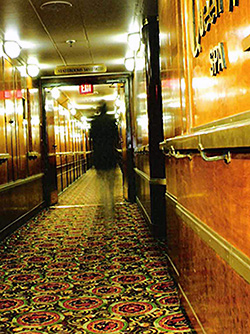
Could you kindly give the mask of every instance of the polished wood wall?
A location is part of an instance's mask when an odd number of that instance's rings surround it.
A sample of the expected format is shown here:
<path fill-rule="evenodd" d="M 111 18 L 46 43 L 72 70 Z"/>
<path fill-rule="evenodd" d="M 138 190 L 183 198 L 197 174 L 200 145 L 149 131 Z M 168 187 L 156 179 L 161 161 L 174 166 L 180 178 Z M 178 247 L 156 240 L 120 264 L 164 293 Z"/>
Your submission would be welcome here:
<path fill-rule="evenodd" d="M 39 209 L 43 204 L 43 184 L 42 186 L 43 175 L 41 137 L 41 114 L 39 100 L 39 90 L 36 82 L 32 82 L 31 78 L 23 78 L 17 68 L 13 66 L 10 60 L 2 57 L 0 59 L 0 164 L 0 233 L 1 239 L 17 228 L 21 223 Z"/>
<path fill-rule="evenodd" d="M 249 115 L 249 78 L 250 44 L 249 32 L 250 2 L 225 0 L 221 1 L 185 0 L 159 0 L 159 11 L 162 96 L 163 104 L 164 140 L 160 145 L 165 158 L 167 190 L 166 195 L 167 214 L 166 225 L 166 235 L 170 261 L 188 313 L 197 332 L 211 334 L 235 333 L 244 334 L 250 332 L 249 309 L 246 305 L 250 292 L 250 262 L 249 193 L 250 176 L 249 172 L 250 142 L 248 133 L 250 128 Z"/>
<path fill-rule="evenodd" d="M 66 98 L 52 99 L 50 88 L 45 91 L 46 99 L 45 106 L 46 112 L 46 123 L 48 139 L 49 174 L 48 178 L 53 180 L 47 191 L 48 200 L 49 204 L 55 204 L 58 199 L 58 195 L 82 175 L 92 166 L 91 157 L 91 150 L 89 140 L 89 130 L 83 128 L 83 123 L 81 122 L 72 115 L 66 105 L 62 102 Z"/>
<path fill-rule="evenodd" d="M 43 94 L 45 90 L 38 80 L 33 80 L 29 77 L 22 77 L 17 67 L 13 65 L 10 59 L 1 56 L 0 61 L 0 192 L 0 238 L 2 239 L 12 232 L 44 206 L 57 203 L 59 194 L 83 174 L 92 166 L 91 149 L 89 139 L 88 129 L 83 129 L 82 123 L 72 116 L 66 106 L 60 100 L 56 100 Z"/>
<path fill-rule="evenodd" d="M 149 146 L 148 129 L 147 97 L 146 75 L 145 64 L 141 67 L 136 67 L 133 85 L 134 98 L 133 99 L 134 103 L 133 107 L 132 122 L 133 126 L 134 148 L 135 180 L 136 178 L 136 191 L 137 201 L 147 217 L 149 221 L 151 216 L 150 195 L 150 186 L 149 182 L 150 178 L 149 153 L 148 144 Z"/>

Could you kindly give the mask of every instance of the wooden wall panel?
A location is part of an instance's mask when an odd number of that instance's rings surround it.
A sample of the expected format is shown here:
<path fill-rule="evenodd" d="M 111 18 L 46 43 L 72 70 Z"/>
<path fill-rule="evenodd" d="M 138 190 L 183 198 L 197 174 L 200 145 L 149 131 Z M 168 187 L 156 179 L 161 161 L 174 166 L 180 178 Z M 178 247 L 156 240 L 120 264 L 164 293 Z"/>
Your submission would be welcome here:
<path fill-rule="evenodd" d="M 135 73 L 134 84 L 134 105 L 132 117 L 135 144 L 135 151 L 141 148 L 145 148 L 149 142 L 147 105 L 147 101 L 146 76 L 145 68 L 140 69 L 136 69 Z M 136 178 L 137 197 L 142 205 L 142 208 L 147 214 L 149 218 L 151 213 L 150 206 L 150 191 L 149 182 L 141 177 L 137 175 Z M 147 152 L 137 152 L 134 157 L 135 167 L 136 168 L 146 174 L 149 179 L 150 175 L 149 157 Z"/>
<path fill-rule="evenodd" d="M 48 176 L 54 180 L 54 185 L 52 197 L 54 201 L 57 201 L 57 195 L 59 194 L 84 173 L 86 172 L 87 168 L 86 153 L 85 136 L 86 134 L 79 121 L 72 116 L 68 109 L 63 106 L 56 100 L 52 98 L 49 89 L 46 93 L 46 99 L 48 107 L 46 112 L 49 158 L 50 168 L 50 176 Z M 91 167 L 90 163 L 88 167 Z"/>
<path fill-rule="evenodd" d="M 169 217 L 168 222 L 168 247 L 169 255 L 178 270 L 178 281 L 185 293 L 204 329 L 207 334 L 212 334 L 235 333 L 248 333 L 250 328 L 249 314 L 250 310 L 247 306 L 250 292 L 250 285 L 240 276 L 223 260 L 191 229 L 183 222 L 177 214 L 174 206 L 167 202 L 168 213 Z M 183 301 L 186 310 L 193 324 L 198 333 L 203 333 L 200 328 L 184 298 Z"/>
<path fill-rule="evenodd" d="M 249 32 L 250 0 L 236 2 L 231 0 L 216 1 L 194 0 L 159 0 L 159 19 L 161 38 L 161 59 L 163 102 L 164 139 L 173 138 L 171 145 L 180 144 L 181 153 L 189 153 L 190 143 L 194 154 L 192 160 L 170 158 L 166 159 L 167 199 L 167 239 L 170 256 L 176 267 L 176 275 L 195 312 L 198 316 L 204 329 L 204 333 L 249 333 L 249 308 L 245 307 L 250 292 L 249 284 L 242 277 L 246 277 L 229 258 L 234 252 L 240 256 L 235 261 L 241 262 L 240 255 L 248 265 L 250 254 L 250 237 L 249 218 L 250 194 L 249 151 L 234 146 L 231 163 L 225 165 L 223 161 L 205 162 L 199 154 L 195 143 L 200 141 L 201 137 L 194 138 L 196 133 L 201 127 L 204 131 L 214 124 L 213 132 L 209 135 L 217 156 L 223 152 L 216 149 L 223 146 L 223 137 L 214 122 L 219 121 L 221 125 L 228 123 L 233 129 L 234 122 L 228 116 L 239 115 L 248 124 L 247 112 L 249 112 L 249 51 L 244 51 L 245 38 L 250 39 Z M 217 243 L 226 244 L 231 253 L 226 259 L 221 250 L 210 243 L 201 232 L 202 228 L 215 237 Z M 188 212 L 189 218 L 200 222 L 194 230 L 187 226 L 187 217 L 184 223 L 179 217 L 181 210 Z M 205 16 L 210 13 L 202 25 L 201 13 Z M 212 134 L 217 131 L 217 140 L 213 141 Z M 214 16 L 210 26 L 205 26 Z M 181 116 L 183 127 L 179 130 Z M 201 50 L 194 48 L 200 44 Z M 169 148 L 167 140 L 165 148 Z M 233 268 L 241 273 L 241 277 Z"/>
<path fill-rule="evenodd" d="M 227 0 L 220 1 L 217 5 L 224 8 L 211 25 L 211 29 L 207 29 L 203 36 L 199 37 L 201 48 L 201 52 L 195 55 L 195 45 L 198 34 L 199 23 L 198 10 L 204 10 L 207 3 L 205 0 L 179 0 L 173 1 L 159 0 L 159 15 L 161 39 L 161 67 L 164 120 L 164 132 L 165 138 L 171 137 L 185 133 L 214 121 L 233 115 L 240 114 L 249 110 L 249 82 L 248 73 L 250 64 L 249 57 L 249 51 L 245 51 L 243 46 L 245 38 L 249 36 L 248 21 L 250 13 L 250 1 L 239 2 L 237 7 L 237 1 Z M 219 46 L 223 60 L 220 64 L 221 69 L 212 75 L 211 70 L 212 52 Z M 232 11 L 228 10 L 231 3 Z M 211 9 L 214 2 L 210 2 Z"/>
<path fill-rule="evenodd" d="M 15 127 L 14 112 L 13 95 L 14 89 L 13 68 L 10 63 L 4 58 L 4 100 L 5 104 L 6 122 L 6 128 L 7 152 L 9 153 L 10 157 L 7 162 L 8 182 L 13 181 L 17 179 L 17 168 L 16 163 L 17 165 L 16 154 L 16 146 Z"/>
<path fill-rule="evenodd" d="M 7 174 L 8 176 L 7 169 L 7 161 L 6 161 L 1 164 L 0 165 L 0 184 L 5 184 L 7 181 Z"/>
<path fill-rule="evenodd" d="M 150 186 L 149 181 L 142 177 L 138 175 L 136 175 L 137 199 L 138 201 L 139 199 L 139 203 L 138 203 L 142 210 L 142 212 L 149 224 L 150 223 L 151 223 L 150 219 L 151 215 L 151 210 L 150 191 Z"/>
<path fill-rule="evenodd" d="M 180 218 L 175 215 L 173 206 L 172 211 L 171 218 L 176 218 L 169 220 L 172 227 L 170 229 L 175 230 L 175 235 L 168 239 L 169 245 L 169 254 L 176 266 L 180 268 L 179 273 L 179 282 L 193 308 L 202 324 L 206 334 L 243 333 L 248 333 L 250 330 L 250 310 L 247 306 L 250 295 L 250 285 L 245 281 L 203 241 L 199 237 L 196 233 L 182 222 Z M 193 316 L 185 302 L 185 305 L 191 320 Z M 197 327 L 197 332 L 201 333 L 200 329 Z M 176 231 L 176 222 L 178 227 L 178 231 Z M 177 248 L 177 238 L 179 243 Z M 193 320 L 193 325 L 197 322 Z"/>
<path fill-rule="evenodd" d="M 37 88 L 33 88 L 29 90 L 30 96 L 31 117 L 31 124 L 32 130 L 31 128 L 32 134 L 32 149 L 35 151 L 40 153 L 40 115 L 39 96 L 39 92 Z"/>
<path fill-rule="evenodd" d="M 249 211 L 250 203 L 250 189 L 248 180 L 250 179 L 250 156 L 246 154 L 235 154 L 231 163 L 228 165 L 222 161 L 212 162 L 205 162 L 198 156 L 194 157 L 191 162 L 187 159 L 182 159 L 172 163 L 173 157 L 171 163 L 167 165 L 167 171 L 168 189 L 172 189 L 177 185 L 177 191 L 176 195 L 179 202 L 202 221 L 208 225 L 215 231 L 237 248 L 250 257 L 250 228 L 249 223 L 250 215 Z M 170 167 L 173 163 L 174 168 Z"/>
<path fill-rule="evenodd" d="M 3 74 L 4 76 L 3 69 L 3 59 L 4 58 L 0 57 L 0 111 L 1 109 L 0 116 L 0 125 L 1 129 L 0 133 L 1 137 L 0 144 L 0 151 L 1 153 L 5 153 L 6 147 L 5 130 L 5 126 L 4 107 L 4 79 Z"/>
<path fill-rule="evenodd" d="M 250 0 L 240 1 L 238 6 L 233 5 L 233 11 L 229 11 L 229 3 L 234 4 L 231 0 L 223 0 L 224 10 L 217 19 L 216 23 L 211 25 L 211 28 L 201 40 L 202 51 L 198 56 L 191 59 L 192 65 L 192 76 L 194 99 L 193 122 L 194 127 L 198 126 L 232 115 L 241 113 L 249 110 L 249 86 L 250 80 L 248 75 L 250 68 L 250 63 L 249 52 L 244 52 L 242 44 L 244 38 L 249 35 L 249 30 Z M 220 43 L 223 43 L 224 47 L 225 59 L 226 67 L 215 76 L 211 76 L 210 71 L 211 66 L 210 61 L 210 51 Z M 201 1 L 195 0 L 187 0 L 189 10 L 187 19 L 189 26 L 190 40 L 192 41 L 193 37 L 192 30 L 192 5 L 194 2 L 196 9 L 199 4 L 201 10 L 206 4 L 205 0 Z M 190 51 L 194 52 L 190 43 Z"/>
<path fill-rule="evenodd" d="M 6 121 L 5 117 L 4 100 L 4 80 L 3 63 L 3 59 L 4 58 L 0 57 L 0 153 L 5 153 L 7 152 L 6 135 Z M 5 184 L 8 180 L 8 174 L 7 169 L 8 165 L 7 161 L 6 161 L 1 164 L 0 165 L 0 184 Z"/>
<path fill-rule="evenodd" d="M 24 221 L 24 217 L 30 217 L 37 210 L 43 206 L 43 190 L 42 183 L 43 175 L 41 165 L 41 154 L 40 111 L 39 98 L 38 93 L 35 98 L 35 102 L 37 106 L 37 131 L 32 134 L 29 128 L 28 106 L 30 103 L 30 97 L 27 91 L 28 87 L 33 87 L 34 83 L 31 78 L 22 78 L 18 70 L 12 63 L 10 59 L 5 58 L 1 58 L 0 67 L 0 143 L 0 154 L 6 153 L 10 154 L 7 162 L 3 162 L 0 166 L 0 198 L 1 202 L 0 215 L 0 230 L 2 239 L 21 225 Z M 30 156 L 30 144 L 31 138 L 37 143 L 35 147 L 39 154 L 36 158 L 32 154 L 32 161 L 28 160 Z M 37 168 L 31 168 L 32 164 Z"/>
<path fill-rule="evenodd" d="M 135 155 L 135 167 L 139 169 L 141 171 L 147 174 L 149 178 L 150 174 L 149 157 L 148 153 L 138 153 L 136 154 Z"/>
<path fill-rule="evenodd" d="M 186 79 L 184 75 L 185 60 L 183 46 L 182 20 L 181 1 L 172 1 L 162 0 L 159 7 L 160 41 L 161 67 L 162 96 L 163 106 L 164 137 L 167 138 L 183 134 L 186 130 L 188 114 L 187 113 L 186 90 Z"/>
<path fill-rule="evenodd" d="M 35 180 L 24 180 L 16 186 L 14 188 L 13 186 L 5 189 L 1 189 L 0 194 L 0 200 L 1 204 L 0 209 L 0 240 L 1 240 L 20 226 L 20 224 L 25 222 L 25 219 L 23 222 L 22 220 L 29 217 L 35 213 L 38 209 L 42 207 L 43 203 L 42 174 L 39 175 L 33 179 Z"/>
<path fill-rule="evenodd" d="M 15 87 L 14 97 L 15 101 L 15 105 L 16 123 L 15 121 L 16 129 L 17 154 L 18 158 L 17 157 L 18 162 L 18 178 L 24 179 L 23 178 L 27 177 L 27 150 L 26 129 L 26 125 L 24 121 L 24 112 L 24 108 L 22 96 L 22 91 L 21 76 L 19 72 L 15 69 L 14 75 Z M 39 137 L 40 139 L 40 134 Z"/>
<path fill-rule="evenodd" d="M 146 78 L 145 69 L 141 70 L 137 70 L 135 73 L 134 86 L 134 105 L 132 119 L 136 143 L 136 147 L 139 146 L 143 146 L 148 144 L 148 125 L 147 106 L 146 83 Z"/>

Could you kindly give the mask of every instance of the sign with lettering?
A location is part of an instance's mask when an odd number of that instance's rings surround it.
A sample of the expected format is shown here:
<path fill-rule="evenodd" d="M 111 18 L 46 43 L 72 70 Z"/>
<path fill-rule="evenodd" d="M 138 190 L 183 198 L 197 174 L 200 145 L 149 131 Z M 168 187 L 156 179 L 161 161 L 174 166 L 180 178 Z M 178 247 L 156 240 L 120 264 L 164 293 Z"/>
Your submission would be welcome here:
<path fill-rule="evenodd" d="M 198 57 L 201 51 L 201 40 L 212 27 L 212 24 L 215 24 L 217 20 L 224 11 L 224 5 L 223 0 L 212 0 L 206 1 L 205 5 L 200 9 L 199 5 L 199 1 L 193 0 L 193 17 L 194 45 L 194 57 Z M 239 6 L 239 0 L 229 0 L 229 6 L 228 10 L 231 12 L 233 11 L 235 6 Z"/>
<path fill-rule="evenodd" d="M 210 49 L 210 54 L 209 56 L 211 65 L 210 72 L 212 76 L 216 76 L 218 74 L 226 68 L 226 63 L 225 58 L 224 47 L 223 43 L 219 43 L 218 45 L 211 50 Z"/>
<path fill-rule="evenodd" d="M 83 84 L 79 86 L 79 93 L 82 94 L 89 94 L 93 93 L 93 85 L 91 84 Z"/>
<path fill-rule="evenodd" d="M 103 64 L 87 64 L 86 65 L 82 65 L 62 66 L 57 66 L 54 72 L 55 75 L 75 75 L 79 74 L 96 73 L 106 72 L 107 70 L 106 66 Z"/>

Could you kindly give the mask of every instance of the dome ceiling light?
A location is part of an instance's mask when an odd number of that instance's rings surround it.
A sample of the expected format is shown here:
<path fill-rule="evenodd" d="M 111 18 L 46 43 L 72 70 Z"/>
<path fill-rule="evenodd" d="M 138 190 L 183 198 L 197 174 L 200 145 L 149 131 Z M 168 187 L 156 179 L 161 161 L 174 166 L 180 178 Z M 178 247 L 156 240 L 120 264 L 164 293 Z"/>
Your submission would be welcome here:
<path fill-rule="evenodd" d="M 124 61 L 125 66 L 128 71 L 133 71 L 135 66 L 135 61 L 134 57 L 127 57 L 129 58 L 125 58 L 125 63 Z"/>
<path fill-rule="evenodd" d="M 127 38 L 129 46 L 131 50 L 135 51 L 139 50 L 141 41 L 140 34 L 139 32 L 134 32 L 127 35 L 129 36 Z"/>
<path fill-rule="evenodd" d="M 55 88 L 52 88 L 51 92 L 52 96 L 54 99 L 58 99 L 60 96 L 60 91 L 57 87 L 53 87 Z"/>
<path fill-rule="evenodd" d="M 48 1 L 42 4 L 40 7 L 42 10 L 45 9 L 51 10 L 54 11 L 59 11 L 66 8 L 74 6 L 70 2 L 61 0 L 55 0 L 53 1 Z"/>
<path fill-rule="evenodd" d="M 28 64 L 27 67 L 27 74 L 31 77 L 37 77 L 40 71 L 40 67 L 39 69 L 38 65 L 34 64 Z"/>
<path fill-rule="evenodd" d="M 3 47 L 5 54 L 11 58 L 12 59 L 16 58 L 20 55 L 21 49 L 20 45 L 15 41 L 9 40 L 5 41 L 4 42 Z"/>

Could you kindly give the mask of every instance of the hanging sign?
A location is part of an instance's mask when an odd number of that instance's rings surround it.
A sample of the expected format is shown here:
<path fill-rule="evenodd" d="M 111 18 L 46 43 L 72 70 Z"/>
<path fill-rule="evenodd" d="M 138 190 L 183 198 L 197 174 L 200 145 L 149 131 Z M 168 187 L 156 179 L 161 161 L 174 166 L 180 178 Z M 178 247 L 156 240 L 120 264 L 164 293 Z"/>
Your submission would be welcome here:
<path fill-rule="evenodd" d="M 82 65 L 62 66 L 57 66 L 54 72 L 55 75 L 71 75 L 84 74 L 93 73 L 106 72 L 107 70 L 106 66 L 103 64 L 87 64 L 86 65 Z"/>
<path fill-rule="evenodd" d="M 93 93 L 93 85 L 91 84 L 83 84 L 79 86 L 79 90 L 80 94 L 89 94 Z"/>

